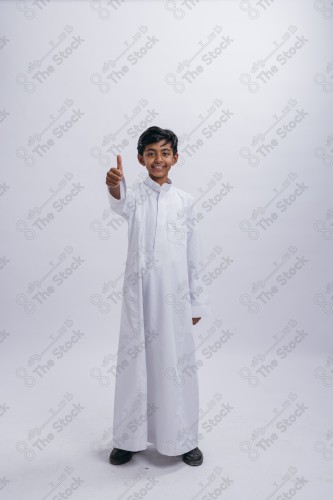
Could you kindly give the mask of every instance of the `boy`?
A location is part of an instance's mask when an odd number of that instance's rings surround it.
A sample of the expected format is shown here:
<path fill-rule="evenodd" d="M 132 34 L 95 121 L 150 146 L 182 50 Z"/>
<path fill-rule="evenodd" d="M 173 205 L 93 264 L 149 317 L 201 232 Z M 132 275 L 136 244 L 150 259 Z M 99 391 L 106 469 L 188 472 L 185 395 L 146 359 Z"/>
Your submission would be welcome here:
<path fill-rule="evenodd" d="M 168 177 L 168 172 L 178 159 L 178 137 L 171 131 L 153 125 L 140 135 L 137 146 L 139 163 L 147 169 L 148 176 L 132 190 L 127 190 L 121 156 L 117 154 L 117 168 L 111 168 L 106 177 L 107 195 L 111 208 L 128 222 L 128 250 L 124 280 L 115 388 L 113 431 L 113 444 L 118 447 L 112 450 L 109 460 L 114 466 L 129 461 L 134 453 L 147 448 L 147 442 L 153 443 L 159 453 L 170 456 L 182 455 L 183 461 L 190 465 L 201 465 L 204 457 L 198 447 L 199 394 L 197 374 L 193 367 L 195 363 L 195 347 L 191 328 L 210 310 L 208 298 L 196 280 L 202 255 L 193 196 L 175 187 Z"/>

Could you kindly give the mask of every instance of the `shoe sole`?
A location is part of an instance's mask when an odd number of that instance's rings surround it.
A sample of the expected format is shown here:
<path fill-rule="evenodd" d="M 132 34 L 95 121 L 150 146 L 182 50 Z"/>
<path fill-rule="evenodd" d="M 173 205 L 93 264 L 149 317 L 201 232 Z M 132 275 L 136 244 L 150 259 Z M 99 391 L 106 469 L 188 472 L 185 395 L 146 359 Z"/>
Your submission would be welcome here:
<path fill-rule="evenodd" d="M 124 459 L 126 460 L 118 461 L 117 461 L 113 459 L 109 459 L 109 462 L 113 465 L 121 465 L 126 463 L 132 459 L 132 456 L 129 456 L 131 457 Z"/>
<path fill-rule="evenodd" d="M 187 465 L 194 466 L 198 466 L 202 464 L 203 462 L 203 458 L 202 458 L 198 461 L 195 462 L 190 460 L 189 461 L 183 458 L 183 462 L 187 464 Z"/>

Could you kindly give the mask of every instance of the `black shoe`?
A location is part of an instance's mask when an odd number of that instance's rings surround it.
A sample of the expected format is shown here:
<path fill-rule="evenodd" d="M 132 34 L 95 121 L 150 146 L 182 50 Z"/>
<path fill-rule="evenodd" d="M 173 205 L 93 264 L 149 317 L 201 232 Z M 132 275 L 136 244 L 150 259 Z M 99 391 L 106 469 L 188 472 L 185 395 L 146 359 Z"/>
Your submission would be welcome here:
<path fill-rule="evenodd" d="M 114 448 L 111 453 L 109 458 L 109 462 L 114 465 L 118 465 L 123 464 L 129 461 L 132 457 L 135 452 Z"/>
<path fill-rule="evenodd" d="M 190 451 L 183 454 L 183 461 L 189 465 L 194 466 L 201 465 L 203 461 L 203 455 L 199 448 L 197 446 L 196 448 Z"/>

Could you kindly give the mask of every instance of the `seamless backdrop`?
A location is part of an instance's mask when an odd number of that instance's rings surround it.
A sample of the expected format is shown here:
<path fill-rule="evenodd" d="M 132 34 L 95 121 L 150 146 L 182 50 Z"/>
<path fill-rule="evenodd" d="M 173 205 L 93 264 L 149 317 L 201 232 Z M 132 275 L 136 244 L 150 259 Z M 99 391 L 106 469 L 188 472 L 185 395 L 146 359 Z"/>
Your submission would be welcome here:
<path fill-rule="evenodd" d="M 255 500 L 262 499 L 331 500 L 333 489 L 333 347 L 332 340 L 333 294 L 332 252 L 333 248 L 333 7 L 330 1 L 305 0 L 61 1 L 1 1 L 0 6 L 0 146 L 1 162 L 0 185 L 1 236 L 0 264 L 1 298 L 0 349 L 1 498 L 10 499 L 72 499 L 147 498 Z M 117 351 L 123 280 L 127 247 L 127 225 L 107 204 L 105 173 L 116 164 L 116 155 L 121 153 L 127 185 L 133 187 L 148 174 L 136 159 L 137 138 L 151 124 L 171 129 L 179 136 L 179 160 L 169 174 L 173 184 L 195 196 L 204 255 L 198 283 L 211 296 L 212 314 L 193 327 L 196 362 L 183 376 L 200 375 L 200 448 L 204 454 L 204 465 L 193 469 L 174 457 L 164 457 L 150 447 L 122 467 L 111 466 L 113 401 Z M 128 408 L 129 429 L 146 421 L 131 422 Z"/>

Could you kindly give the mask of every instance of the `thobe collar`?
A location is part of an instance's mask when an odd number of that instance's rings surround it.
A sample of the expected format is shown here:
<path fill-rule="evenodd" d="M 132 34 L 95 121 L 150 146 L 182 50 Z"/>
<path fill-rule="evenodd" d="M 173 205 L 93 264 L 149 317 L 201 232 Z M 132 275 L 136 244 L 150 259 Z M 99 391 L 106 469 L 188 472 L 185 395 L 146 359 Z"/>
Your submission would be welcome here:
<path fill-rule="evenodd" d="M 172 183 L 171 179 L 168 178 L 166 182 L 161 185 L 155 181 L 148 175 L 144 181 L 145 184 L 151 188 L 158 192 L 164 191 L 168 191 L 171 187 Z"/>

